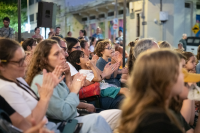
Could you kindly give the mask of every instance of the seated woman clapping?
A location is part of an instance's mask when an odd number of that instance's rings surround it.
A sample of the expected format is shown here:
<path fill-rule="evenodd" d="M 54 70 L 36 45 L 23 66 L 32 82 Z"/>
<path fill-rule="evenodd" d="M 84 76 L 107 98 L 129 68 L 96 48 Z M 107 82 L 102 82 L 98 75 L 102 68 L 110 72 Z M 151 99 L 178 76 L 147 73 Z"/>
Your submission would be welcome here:
<path fill-rule="evenodd" d="M 45 115 L 49 104 L 49 101 L 52 95 L 54 87 L 58 84 L 61 79 L 57 79 L 54 73 L 54 72 L 47 73 L 44 69 L 43 73 L 44 75 L 42 82 L 43 80 L 43 83 L 39 85 L 37 83 L 36 87 L 37 87 L 39 91 L 40 99 L 33 91 L 22 77 L 24 77 L 26 69 L 25 57 L 25 53 L 21 46 L 20 46 L 18 42 L 8 39 L 0 39 L 0 94 L 9 104 L 12 108 L 22 116 L 26 118 L 29 122 L 33 119 L 34 119 L 36 124 L 42 121 L 42 119 L 46 119 Z M 52 123 L 48 123 L 45 125 L 50 126 L 51 129 L 57 129 L 56 125 Z M 55 131 L 58 132 L 60 131 Z"/>
<path fill-rule="evenodd" d="M 65 81 L 61 81 L 54 89 L 52 97 L 51 97 L 47 112 L 47 116 L 52 119 L 62 120 L 77 119 L 80 123 L 84 123 L 81 129 L 81 132 L 86 132 L 90 133 L 97 132 L 95 133 L 102 132 L 112 132 L 111 128 L 109 127 L 108 123 L 110 124 L 108 120 L 106 123 L 105 119 L 98 114 L 92 114 L 80 117 L 78 117 L 79 115 L 77 112 L 77 108 L 81 108 L 81 105 L 86 105 L 84 108 L 90 107 L 90 104 L 81 104 L 79 100 L 79 98 L 77 94 L 82 86 L 85 76 L 84 76 L 79 73 L 74 76 L 73 81 L 71 76 L 69 67 L 67 63 L 61 47 L 60 47 L 56 41 L 49 39 L 50 40 L 45 40 L 42 42 L 37 46 L 31 63 L 29 69 L 27 73 L 27 79 L 28 84 L 30 84 L 35 93 L 39 96 L 37 87 L 34 83 L 42 84 L 43 75 L 42 73 L 42 69 L 47 69 L 48 73 L 57 70 L 56 66 L 58 65 L 62 69 L 62 73 L 57 73 L 57 77 L 61 77 L 63 73 L 67 79 Z M 117 114 L 119 114 L 120 110 L 116 110 Z"/>
<path fill-rule="evenodd" d="M 86 79 L 87 79 L 84 85 L 85 86 L 87 86 L 92 84 L 95 82 L 100 82 L 101 96 L 104 97 L 109 97 L 114 98 L 119 94 L 123 94 L 126 96 L 128 96 L 128 92 L 129 92 L 127 88 L 123 88 L 117 87 L 116 86 L 111 84 L 105 83 L 103 79 L 106 76 L 101 76 L 105 74 L 105 71 L 103 74 L 96 66 L 96 61 L 94 60 L 89 60 L 89 57 L 86 55 L 85 55 L 83 51 L 74 51 L 69 55 L 68 60 L 79 72 L 85 75 L 86 75 Z M 106 72 L 108 76 L 111 73 L 118 69 L 119 63 L 117 63 L 113 65 L 110 64 L 112 63 L 108 63 L 105 67 L 104 70 L 106 70 L 109 72 Z M 104 104 L 103 102 L 102 104 Z"/>

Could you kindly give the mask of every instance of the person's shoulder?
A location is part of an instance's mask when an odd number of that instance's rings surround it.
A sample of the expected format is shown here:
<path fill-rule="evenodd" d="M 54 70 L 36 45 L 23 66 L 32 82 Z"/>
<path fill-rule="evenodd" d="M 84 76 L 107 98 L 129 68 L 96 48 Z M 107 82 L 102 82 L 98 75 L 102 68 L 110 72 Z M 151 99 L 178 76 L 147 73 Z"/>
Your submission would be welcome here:
<path fill-rule="evenodd" d="M 5 28 L 3 27 L 1 27 L 0 30 L 1 31 Z"/>
<path fill-rule="evenodd" d="M 10 30 L 14 31 L 14 29 L 10 27 L 9 26 Z"/>
<path fill-rule="evenodd" d="M 0 93 L 1 95 L 8 94 L 10 92 L 17 92 L 17 91 L 19 87 L 13 82 L 6 81 L 2 79 L 0 79 Z"/>
<path fill-rule="evenodd" d="M 145 114 L 144 119 L 143 118 L 142 123 L 147 123 L 145 124 L 149 123 L 153 123 L 153 122 L 157 123 L 163 121 L 170 121 L 169 117 L 165 114 L 167 113 L 165 113 L 161 111 L 162 112 L 153 112 Z"/>
<path fill-rule="evenodd" d="M 34 84 L 35 86 L 35 83 L 39 83 L 40 84 L 43 80 L 43 75 L 41 74 L 37 74 L 33 79 L 31 84 L 31 88 Z"/>

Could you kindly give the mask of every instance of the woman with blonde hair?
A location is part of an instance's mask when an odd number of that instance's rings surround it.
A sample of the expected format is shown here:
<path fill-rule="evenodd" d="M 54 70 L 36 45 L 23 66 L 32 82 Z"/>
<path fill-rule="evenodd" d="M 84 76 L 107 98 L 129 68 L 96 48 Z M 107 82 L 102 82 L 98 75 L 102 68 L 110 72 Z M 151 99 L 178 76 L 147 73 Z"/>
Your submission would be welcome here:
<path fill-rule="evenodd" d="M 178 133 L 182 133 L 181 128 L 178 122 L 175 117 L 171 113 L 168 108 L 171 97 L 175 96 L 181 93 L 183 89 L 184 85 L 183 79 L 182 66 L 176 53 L 172 51 L 166 50 L 161 50 L 157 51 L 148 51 L 140 54 L 135 63 L 134 68 L 128 81 L 128 83 L 130 90 L 130 96 L 124 102 L 121 108 L 122 112 L 120 124 L 118 131 L 121 133 Z"/>

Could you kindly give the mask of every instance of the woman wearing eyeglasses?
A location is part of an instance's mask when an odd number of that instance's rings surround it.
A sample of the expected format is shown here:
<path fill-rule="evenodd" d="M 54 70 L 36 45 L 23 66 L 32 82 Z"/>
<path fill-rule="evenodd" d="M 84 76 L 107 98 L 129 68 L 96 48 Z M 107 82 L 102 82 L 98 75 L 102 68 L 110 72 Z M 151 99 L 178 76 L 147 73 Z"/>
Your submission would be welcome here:
<path fill-rule="evenodd" d="M 79 40 L 75 38 L 71 37 L 65 37 L 65 39 L 67 43 L 68 52 L 69 54 L 74 51 L 77 50 L 81 50 L 81 46 Z M 73 76 L 78 73 L 78 72 L 73 65 L 70 64 L 72 63 L 67 62 L 70 68 L 71 76 Z"/>
<path fill-rule="evenodd" d="M 36 124 L 40 122 L 44 119 L 48 119 L 45 116 L 49 102 L 50 99 L 52 95 L 54 87 L 64 78 L 58 79 L 57 79 L 53 73 L 46 73 L 45 69 L 42 74 L 44 74 L 43 83 L 41 86 L 37 84 L 36 84 L 40 94 L 40 99 L 33 91 L 22 77 L 24 77 L 26 69 L 25 54 L 24 50 L 22 48 L 19 44 L 18 42 L 8 39 L 0 39 L 0 94 L 10 105 L 13 109 L 25 118 L 30 122 L 34 119 Z M 49 125 L 51 129 L 55 129 L 57 131 L 55 132 L 60 132 L 57 130 L 56 124 L 52 123 L 47 123 L 47 128 Z"/>
<path fill-rule="evenodd" d="M 66 41 L 64 39 L 57 36 L 53 36 L 55 37 L 51 37 L 50 39 L 57 41 L 60 47 L 62 48 L 65 58 L 67 58 L 69 55 L 67 51 L 68 50 L 67 47 Z"/>

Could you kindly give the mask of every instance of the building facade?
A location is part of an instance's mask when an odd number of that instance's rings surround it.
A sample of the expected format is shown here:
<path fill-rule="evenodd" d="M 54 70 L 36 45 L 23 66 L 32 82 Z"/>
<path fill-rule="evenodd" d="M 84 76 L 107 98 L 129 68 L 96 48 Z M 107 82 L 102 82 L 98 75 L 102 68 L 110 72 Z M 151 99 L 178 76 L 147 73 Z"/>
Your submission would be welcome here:
<path fill-rule="evenodd" d="M 56 19 L 56 25 L 61 27 L 61 33 L 63 36 L 67 36 L 67 32 L 71 31 L 74 37 L 79 37 L 79 30 L 84 29 L 87 31 L 87 36 L 90 36 L 95 33 L 95 29 L 100 26 L 103 36 L 106 38 L 113 40 L 117 37 L 117 33 L 119 29 L 126 29 L 126 42 L 134 41 L 137 37 L 144 38 L 153 38 L 159 41 L 161 40 L 170 42 L 174 47 L 177 47 L 178 43 L 181 38 L 183 33 L 185 33 L 189 36 L 195 36 L 191 29 L 196 24 L 197 20 L 197 15 L 200 14 L 200 5 L 199 0 L 162 0 L 162 4 L 160 0 L 127 0 L 126 11 L 126 28 L 123 27 L 123 0 L 118 0 L 117 7 L 116 11 L 115 4 L 116 6 L 115 0 L 60 0 L 56 1 L 50 1 L 57 3 L 58 7 Z M 167 12 L 168 16 L 168 20 L 164 22 L 160 22 L 160 12 L 162 11 Z M 34 14 L 34 18 L 36 18 L 37 11 L 31 13 L 31 10 L 37 10 L 37 1 L 35 0 L 35 7 L 30 7 L 30 13 Z M 116 17 L 118 21 L 117 24 L 118 27 L 115 31 L 113 25 L 114 25 L 113 21 Z M 36 25 L 36 21 L 30 23 L 32 31 Z M 115 15 L 117 11 L 117 18 Z"/>

